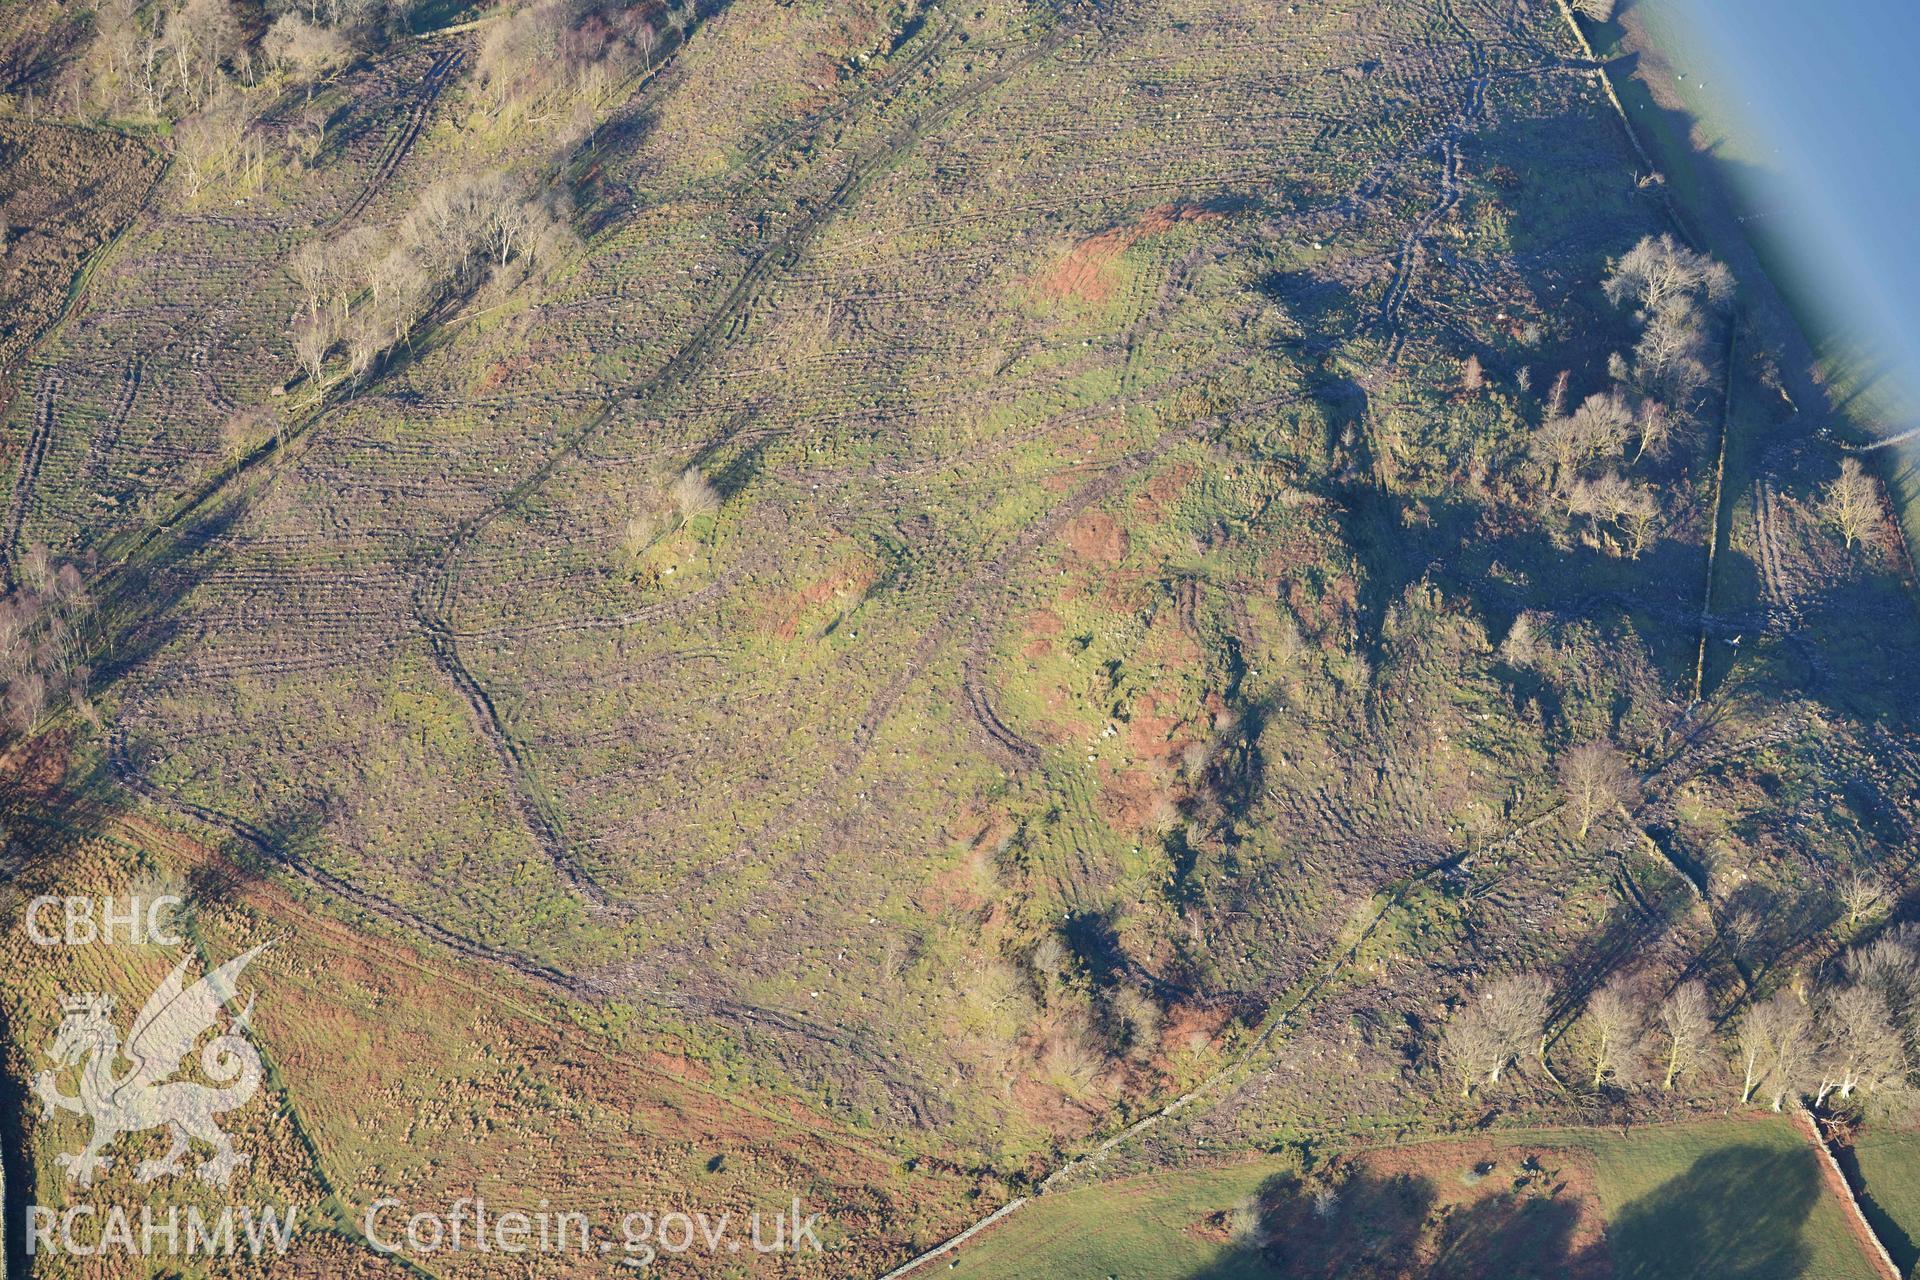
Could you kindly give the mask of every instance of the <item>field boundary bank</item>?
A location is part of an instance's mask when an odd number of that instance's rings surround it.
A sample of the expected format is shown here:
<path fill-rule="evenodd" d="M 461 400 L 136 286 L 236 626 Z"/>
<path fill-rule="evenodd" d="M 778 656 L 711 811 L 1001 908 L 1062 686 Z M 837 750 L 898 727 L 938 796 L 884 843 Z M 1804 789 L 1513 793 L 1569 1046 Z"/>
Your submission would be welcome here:
<path fill-rule="evenodd" d="M 1853 1188 L 1820 1130 L 1817 1118 L 1803 1105 L 1795 1105 L 1795 1122 L 1815 1148 L 1822 1163 L 1823 1179 L 1842 1201 L 1855 1235 L 1888 1280 L 1904 1280 L 1903 1274 L 1874 1230 Z"/>
<path fill-rule="evenodd" d="M 1715 465 L 1703 593 L 1700 618 L 1700 630 L 1693 684 L 1693 698 L 1697 703 L 1702 698 L 1709 643 L 1709 636 L 1726 492 L 1726 462 L 1729 438 L 1733 425 L 1732 405 L 1735 381 L 1734 361 L 1737 353 L 1738 317 L 1729 317 L 1721 402 L 1721 418 Z"/>

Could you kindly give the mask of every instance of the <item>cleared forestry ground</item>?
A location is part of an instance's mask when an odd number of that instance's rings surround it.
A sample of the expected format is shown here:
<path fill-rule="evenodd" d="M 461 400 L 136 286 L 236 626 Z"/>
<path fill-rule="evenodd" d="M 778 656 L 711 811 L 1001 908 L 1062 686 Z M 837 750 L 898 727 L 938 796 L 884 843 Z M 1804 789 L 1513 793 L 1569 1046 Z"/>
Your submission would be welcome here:
<path fill-rule="evenodd" d="M 1666 224 L 1587 62 L 1551 8 L 1503 2 L 932 6 L 742 3 L 699 14 L 688 39 L 600 104 L 578 145 L 505 122 L 473 79 L 480 29 L 396 44 L 323 86 L 334 139 L 310 164 L 275 152 L 253 191 L 163 186 L 90 273 L 84 299 L 26 357 L 4 423 L 16 541 L 77 565 L 97 594 L 95 724 L 72 709 L 6 748 L 11 829 L 29 832 L 33 875 L 84 890 L 156 874 L 190 886 L 216 953 L 275 936 L 260 1023 L 297 1126 L 262 1102 L 263 1186 L 325 1189 L 310 1271 L 383 1266 L 333 1222 L 389 1193 L 422 1205 L 531 1163 L 514 1194 L 612 1210 L 632 1187 L 744 1209 L 803 1188 L 841 1222 L 819 1274 L 882 1274 L 1203 1079 L 1223 1087 L 1114 1154 L 1117 1174 L 1297 1141 L 1342 1146 L 1473 1122 L 1439 1084 L 1425 1034 L 1471 981 L 1524 967 L 1551 973 L 1569 1005 L 1622 966 L 1662 981 L 1698 966 L 1723 1006 L 1746 994 L 1718 939 L 1736 913 L 1762 916 L 1771 980 L 1832 950 L 1835 877 L 1870 863 L 1909 893 L 1914 829 L 1913 630 L 1884 627 L 1903 590 L 1885 541 L 1846 556 L 1815 515 L 1817 466 L 1741 481 L 1710 625 L 1709 700 L 1689 707 L 1713 496 L 1706 438 L 1624 467 L 1661 498 L 1659 535 L 1638 558 L 1544 498 L 1526 446 L 1562 369 L 1577 404 L 1635 330 L 1599 293 L 1608 260 Z M 536 273 L 483 278 L 363 383 L 334 361 L 324 399 L 293 375 L 291 252 L 356 224 L 387 234 L 443 173 L 507 167 L 565 186 L 579 248 Z M 1583 839 L 1555 812 L 1555 754 L 1597 736 L 1617 741 L 1648 785 Z M 17 1066 L 52 1034 L 47 995 L 75 977 L 28 955 L 32 986 L 6 1014 Z M 1497 1105 L 1564 1121 L 1592 1108 L 1523 1073 Z M 72 1135 L 31 1122 L 23 1133 L 38 1192 L 58 1201 L 51 1157 Z M 718 509 L 682 516 L 669 492 L 689 467 L 715 487 Z M 1733 414 L 1760 413 L 1758 367 L 1731 369 Z M 136 1003 L 141 967 L 85 975 Z M 1281 1036 L 1260 1029 L 1300 991 L 1314 994 Z M 1704 903 L 1674 867 L 1716 873 Z"/>

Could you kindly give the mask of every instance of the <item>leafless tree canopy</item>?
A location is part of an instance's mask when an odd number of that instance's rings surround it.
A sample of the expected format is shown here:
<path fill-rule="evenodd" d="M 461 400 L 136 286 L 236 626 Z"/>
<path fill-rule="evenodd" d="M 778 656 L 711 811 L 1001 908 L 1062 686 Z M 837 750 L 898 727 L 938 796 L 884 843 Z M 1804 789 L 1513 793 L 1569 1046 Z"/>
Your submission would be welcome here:
<path fill-rule="evenodd" d="M 1478 1083 L 1497 1084 L 1507 1068 L 1525 1054 L 1544 1055 L 1546 1029 L 1550 1012 L 1550 986 L 1538 975 L 1525 974 L 1497 980 L 1473 994 L 1448 1022 L 1441 1044 L 1442 1056 L 1467 1097 Z"/>
<path fill-rule="evenodd" d="M 1661 1005 L 1658 1016 L 1660 1059 L 1663 1089 L 1671 1090 L 1679 1079 L 1693 1074 L 1704 1061 L 1713 1036 L 1709 1004 L 1704 984 L 1691 980 L 1676 988 Z"/>
<path fill-rule="evenodd" d="M 1840 473 L 1827 489 L 1821 504 L 1822 514 L 1841 534 L 1850 549 L 1870 533 L 1878 519 L 1879 505 L 1876 484 L 1856 459 L 1849 457 L 1842 460 Z"/>
<path fill-rule="evenodd" d="M 1712 306 L 1723 307 L 1732 300 L 1734 283 L 1730 272 L 1721 264 L 1678 243 L 1669 233 L 1644 238 L 1616 263 L 1603 285 L 1608 299 L 1617 306 L 1630 299 L 1649 316 L 1675 300 L 1700 295 Z"/>
<path fill-rule="evenodd" d="M 1588 1004 L 1583 1020 L 1583 1044 L 1592 1087 L 1597 1089 L 1609 1081 L 1629 1082 L 1636 1073 L 1644 1031 L 1642 1010 L 1637 996 L 1624 980 L 1616 979 L 1594 995 Z"/>
<path fill-rule="evenodd" d="M 72 564 L 57 563 L 43 546 L 35 545 L 21 557 L 16 588 L 0 601 L 0 688 L 8 727 L 27 733 L 36 728 L 51 702 L 61 693 L 83 700 L 89 675 L 80 631 L 92 604 L 79 572 Z"/>
<path fill-rule="evenodd" d="M 1579 824 L 1578 837 L 1584 839 L 1597 819 L 1608 810 L 1627 801 L 1633 790 L 1632 773 L 1619 751 L 1608 742 L 1595 741 L 1577 745 L 1564 752 L 1560 760 L 1559 774 L 1563 797 Z"/>
<path fill-rule="evenodd" d="M 515 174 L 494 171 L 445 179 L 428 188 L 393 233 L 366 226 L 299 247 L 288 260 L 288 271 L 302 288 L 303 308 L 292 324 L 296 358 L 309 376 L 318 382 L 330 354 L 344 342 L 351 373 L 363 376 L 384 352 L 403 340 L 443 298 L 488 278 L 500 279 L 525 267 L 552 264 L 571 251 L 575 243 L 569 223 L 570 205 L 563 195 L 534 187 Z"/>

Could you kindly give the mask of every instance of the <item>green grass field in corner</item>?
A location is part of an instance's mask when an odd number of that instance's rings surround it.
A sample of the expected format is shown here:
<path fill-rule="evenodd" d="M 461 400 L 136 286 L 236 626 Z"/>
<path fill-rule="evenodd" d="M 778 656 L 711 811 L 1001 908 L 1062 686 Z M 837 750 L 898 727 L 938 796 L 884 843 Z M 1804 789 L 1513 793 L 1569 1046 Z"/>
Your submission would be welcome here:
<path fill-rule="evenodd" d="M 1895 1260 L 1909 1277 L 1920 1276 L 1920 1131 L 1873 1127 L 1860 1134 L 1854 1151 L 1870 1202 L 1866 1211 Z"/>
<path fill-rule="evenodd" d="M 1541 1260 L 1540 1279 L 1610 1275 L 1626 1280 L 1875 1280 L 1877 1274 L 1849 1232 L 1842 1209 L 1821 1184 L 1815 1155 L 1787 1121 L 1761 1117 L 1618 1132 L 1543 1130 L 1427 1144 L 1417 1153 L 1392 1153 L 1395 1172 L 1422 1171 L 1441 1196 L 1407 1196 L 1425 1222 L 1397 1222 L 1380 1214 L 1390 1196 L 1376 1191 L 1355 1231 L 1396 1235 L 1393 1246 L 1375 1249 L 1348 1239 L 1325 1251 L 1298 1232 L 1274 1232 L 1271 1216 L 1261 1229 L 1255 1206 L 1262 1186 L 1289 1167 L 1278 1160 L 1257 1160 L 1212 1168 L 1130 1178 L 1039 1199 L 953 1258 L 932 1263 L 926 1274 L 997 1280 L 1042 1276 L 1055 1280 L 1234 1280 L 1246 1277 L 1448 1276 L 1456 1280 L 1512 1280 L 1519 1256 Z M 1575 1217 L 1566 1201 L 1590 1195 L 1605 1222 L 1605 1243 L 1588 1253 L 1515 1252 L 1473 1232 L 1512 1236 L 1518 1223 L 1548 1241 L 1554 1214 Z M 1463 1199 L 1459 1188 L 1489 1143 L 1502 1154 L 1485 1180 L 1493 1195 Z M 1545 1152 L 1545 1189 L 1509 1196 L 1524 1160 Z M 1333 1214 L 1353 1214 L 1354 1194 L 1349 1190 Z M 1920 1139 L 1906 1155 L 1920 1160 Z"/>
<path fill-rule="evenodd" d="M 1821 1185 L 1816 1155 L 1787 1121 L 1768 1117 L 1636 1130 L 1627 1136 L 1593 1134 L 1590 1138 L 1615 1275 L 1623 1280 L 1873 1280 L 1877 1273 L 1849 1232 L 1842 1207 Z"/>

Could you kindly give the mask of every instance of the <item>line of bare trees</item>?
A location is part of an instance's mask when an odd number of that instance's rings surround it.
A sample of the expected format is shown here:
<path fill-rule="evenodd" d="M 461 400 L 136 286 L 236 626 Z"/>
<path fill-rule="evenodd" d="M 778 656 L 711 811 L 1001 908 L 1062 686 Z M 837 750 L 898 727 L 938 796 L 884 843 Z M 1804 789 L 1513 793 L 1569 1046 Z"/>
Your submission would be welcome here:
<path fill-rule="evenodd" d="M 1568 374 L 1562 373 L 1549 391 L 1544 419 L 1529 447 L 1552 501 L 1569 517 L 1586 520 L 1586 537 L 1597 546 L 1636 558 L 1650 546 L 1663 514 L 1658 488 L 1629 474 L 1644 460 L 1660 461 L 1694 432 L 1703 391 L 1711 378 L 1707 352 L 1707 314 L 1731 303 L 1734 281 L 1725 266 L 1664 236 L 1644 238 L 1612 266 L 1602 288 L 1614 306 L 1632 304 L 1640 333 L 1631 354 L 1615 353 L 1608 364 L 1613 385 L 1568 410 Z"/>
<path fill-rule="evenodd" d="M 257 184 L 272 144 L 258 119 L 262 105 L 274 99 L 287 82 L 306 84 L 310 102 L 315 81 L 348 63 L 357 50 L 378 42 L 389 14 L 383 0 L 275 0 L 261 9 L 227 0 L 162 0 L 156 5 L 134 0 L 105 0 L 93 10 L 91 39 L 64 75 L 59 91 L 73 110 L 179 122 L 175 137 L 183 182 L 192 197 L 216 179 L 238 176 Z"/>
<path fill-rule="evenodd" d="M 374 0 L 352 0 L 267 7 L 270 21 L 265 27 L 230 0 L 182 0 L 151 5 L 134 0 L 106 0 L 93 11 L 93 38 L 68 73 L 65 89 L 80 104 L 108 113 L 136 113 L 155 118 L 178 118 L 197 112 L 236 88 L 255 88 L 273 70 L 314 75 L 345 63 L 354 48 L 371 40 L 382 10 Z"/>
<path fill-rule="evenodd" d="M 1579 1072 L 1571 1081 L 1586 1089 L 1721 1089 L 1741 1105 L 1762 1104 L 1777 1111 L 1801 1095 L 1816 1106 L 1874 1099 L 1890 1104 L 1911 1102 L 1920 1079 L 1920 928 L 1907 924 L 1844 954 L 1825 983 L 1781 990 L 1723 1026 L 1716 1023 L 1706 987 L 1698 981 L 1682 982 L 1658 998 L 1633 977 L 1617 977 L 1592 995 L 1564 1028 L 1555 1029 L 1552 986 L 1537 974 L 1501 978 L 1471 992 L 1442 1028 L 1437 1048 L 1440 1063 L 1465 1099 L 1496 1086 L 1516 1064 L 1533 1061 L 1556 1083 L 1565 1084 L 1549 1064 L 1549 1054 L 1560 1044 Z"/>
<path fill-rule="evenodd" d="M 523 268 L 552 264 L 573 245 L 567 197 L 502 170 L 447 178 L 427 189 L 396 229 L 388 230 L 364 226 L 301 246 L 289 259 L 288 270 L 302 290 L 303 301 L 290 322 L 294 354 L 306 376 L 319 384 L 329 357 L 343 349 L 352 376 L 363 376 L 446 297 L 485 278 L 505 282 Z"/>

